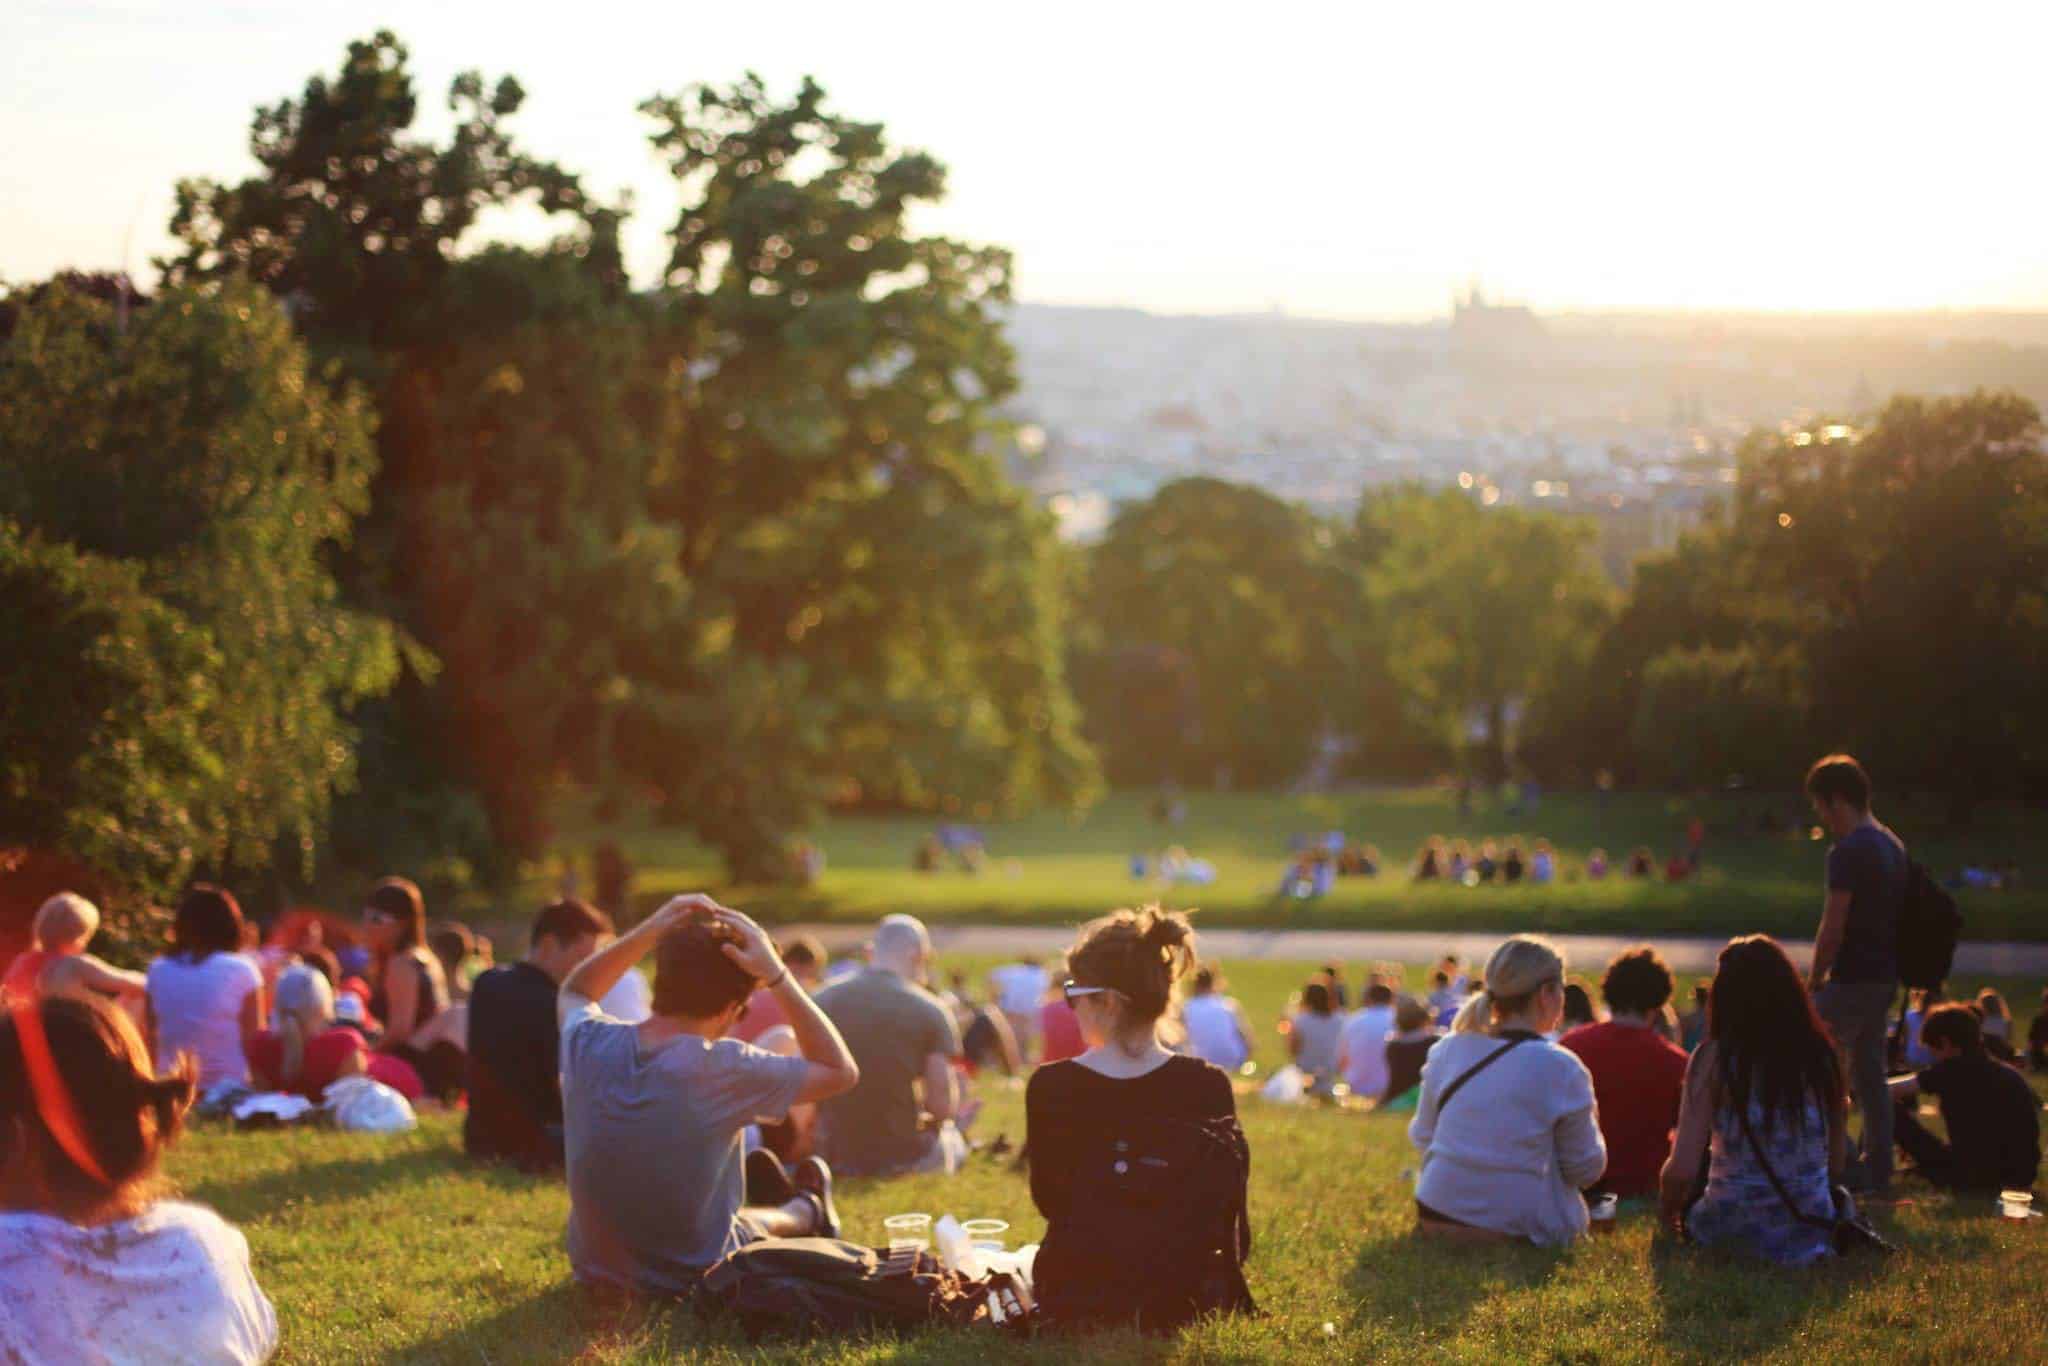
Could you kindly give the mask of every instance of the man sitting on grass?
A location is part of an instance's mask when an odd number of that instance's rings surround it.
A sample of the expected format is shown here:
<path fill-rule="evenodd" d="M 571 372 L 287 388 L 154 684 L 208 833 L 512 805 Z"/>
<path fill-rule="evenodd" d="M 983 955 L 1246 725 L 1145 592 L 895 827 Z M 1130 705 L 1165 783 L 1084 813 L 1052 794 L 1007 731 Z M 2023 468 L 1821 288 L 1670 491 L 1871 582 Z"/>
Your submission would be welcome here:
<path fill-rule="evenodd" d="M 567 898 L 544 907 L 532 925 L 529 950 L 522 960 L 491 968 L 475 979 L 468 1004 L 467 1107 L 464 1125 L 464 1148 L 471 1158 L 507 1161 L 530 1170 L 559 1170 L 563 1160 L 557 996 L 559 982 L 614 932 L 609 915 L 583 901 Z"/>
<path fill-rule="evenodd" d="M 752 1122 L 779 1119 L 793 1104 L 819 1101 L 854 1088 L 860 1074 L 840 1035 L 784 965 L 760 925 L 702 895 L 673 898 L 645 922 L 569 972 L 559 997 L 569 1213 L 567 1244 L 574 1274 L 580 1283 L 662 1297 L 687 1293 L 704 1269 L 743 1245 L 766 1238 L 838 1234 L 828 1167 L 809 1158 L 789 1177 L 764 1153 L 742 1162 L 742 1130 Z M 725 1037 L 757 985 L 776 992 L 801 1055 L 781 1057 Z M 595 1003 L 650 951 L 656 960 L 652 1018 L 637 1026 L 609 1019 Z"/>
<path fill-rule="evenodd" d="M 2004 1189 L 2031 1189 L 2041 1160 L 2038 1106 L 2030 1087 L 2017 1070 L 1989 1056 L 1983 1045 L 1979 1020 L 1972 1006 L 1954 1002 L 1930 1009 L 1922 1026 L 1921 1041 L 1934 1063 L 1916 1075 L 1893 1078 L 1890 1084 L 1896 1107 L 1893 1124 L 1897 1143 L 1918 1166 L 1920 1173 L 1940 1188 L 1991 1193 Z M 1937 1097 L 1949 1140 L 1945 1143 L 1919 1124 L 1911 1101 L 1922 1093 Z"/>
<path fill-rule="evenodd" d="M 1687 1053 L 1658 1035 L 1654 1027 L 1673 992 L 1673 975 L 1655 950 L 1643 945 L 1618 955 L 1606 970 L 1601 990 L 1611 1016 L 1607 1022 L 1581 1025 L 1566 1032 L 1559 1042 L 1583 1061 L 1592 1075 L 1600 1129 L 1607 1151 L 1607 1169 L 1595 1189 L 1627 1197 L 1650 1196 L 1659 1190 L 1659 1174 L 1670 1154 L 1687 1068 Z"/>

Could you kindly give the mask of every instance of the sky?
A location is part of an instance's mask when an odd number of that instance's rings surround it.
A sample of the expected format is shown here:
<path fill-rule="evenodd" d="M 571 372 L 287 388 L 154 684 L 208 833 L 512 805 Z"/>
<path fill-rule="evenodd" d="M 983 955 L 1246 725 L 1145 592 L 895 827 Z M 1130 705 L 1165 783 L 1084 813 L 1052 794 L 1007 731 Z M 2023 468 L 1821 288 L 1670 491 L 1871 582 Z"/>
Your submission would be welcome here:
<path fill-rule="evenodd" d="M 635 193 L 628 261 L 643 284 L 658 276 L 677 199 L 634 108 L 646 96 L 756 70 L 780 93 L 815 74 L 843 114 L 886 123 L 893 138 L 947 163 L 950 195 L 914 226 L 1013 249 L 1021 299 L 1189 313 L 1280 310 L 1303 316 L 1403 319 L 1438 317 L 1467 280 L 1545 311 L 2048 309 L 2048 176 L 2041 175 L 2041 54 L 2048 49 L 2048 4 L 1726 1 L 1721 4 L 1328 0 L 1220 4 L 1050 0 L 998 6 L 899 0 L 747 6 L 588 0 L 573 5 L 463 0 L 249 5 L 191 0 L 0 0 L 0 280 L 30 280 L 65 266 L 153 272 L 178 177 L 246 175 L 249 116 L 337 66 L 347 41 L 389 26 L 411 47 L 428 128 L 446 127 L 441 96 L 458 70 L 517 75 L 529 99 L 512 125 L 528 149 L 577 170 L 602 194 Z M 518 215 L 489 225 L 498 236 L 534 237 L 541 227 Z"/>

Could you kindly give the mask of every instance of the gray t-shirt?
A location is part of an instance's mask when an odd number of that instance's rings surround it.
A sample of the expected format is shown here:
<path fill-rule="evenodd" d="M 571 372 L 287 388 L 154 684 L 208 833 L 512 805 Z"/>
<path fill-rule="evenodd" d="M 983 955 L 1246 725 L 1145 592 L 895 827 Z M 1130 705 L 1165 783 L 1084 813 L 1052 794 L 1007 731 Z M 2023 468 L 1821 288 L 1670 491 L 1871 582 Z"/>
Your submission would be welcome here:
<path fill-rule="evenodd" d="M 744 1190 L 741 1132 L 749 1122 L 779 1119 L 795 1100 L 808 1070 L 805 1059 L 774 1055 L 733 1039 L 676 1038 L 643 1055 L 635 1026 L 611 1019 L 586 1000 L 568 1014 L 561 1035 L 567 1185 L 571 1200 L 566 1247 L 578 1281 L 612 1285 L 659 1297 L 688 1291 L 701 1271 L 749 1240 L 736 1220 Z"/>
<path fill-rule="evenodd" d="M 821 990 L 816 1002 L 841 1033 L 859 1069 L 861 1079 L 852 1090 L 823 1103 L 820 1118 L 821 1138 L 834 1171 L 858 1175 L 883 1175 L 915 1165 L 929 1149 L 933 1136 L 920 1128 L 920 1108 L 916 1085 L 932 1055 L 958 1058 L 963 1050 L 953 1014 L 933 994 L 885 969 L 873 968 Z"/>

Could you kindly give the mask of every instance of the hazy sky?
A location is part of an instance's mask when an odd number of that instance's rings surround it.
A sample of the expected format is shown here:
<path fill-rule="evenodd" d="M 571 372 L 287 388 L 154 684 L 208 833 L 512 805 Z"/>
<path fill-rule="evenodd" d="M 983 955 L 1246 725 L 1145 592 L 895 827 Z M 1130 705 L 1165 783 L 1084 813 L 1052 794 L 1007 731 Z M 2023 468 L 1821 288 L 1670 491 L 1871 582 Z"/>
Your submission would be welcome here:
<path fill-rule="evenodd" d="M 1106 0 L 981 5 L 900 0 L 762 5 L 584 3 L 240 4 L 0 0 L 0 278 L 29 279 L 61 266 L 143 268 L 160 251 L 175 178 L 245 174 L 249 114 L 336 66 L 346 41 L 389 25 L 407 42 L 437 127 L 448 77 L 466 67 L 519 76 L 530 98 L 514 125 L 528 148 L 580 170 L 600 192 L 632 187 L 642 211 L 628 238 L 637 276 L 654 276 L 675 202 L 633 107 L 644 95 L 757 69 L 782 91 L 813 72 L 845 113 L 875 120 L 949 164 L 951 197 L 919 226 L 1013 248 L 1022 298 L 1194 312 L 1266 309 L 1350 317 L 1430 317 L 1469 276 L 1545 309 L 1743 309 L 2048 308 L 2048 177 L 2041 173 L 2048 4 L 2010 3 L 1498 3 L 1263 0 L 1225 5 Z"/>

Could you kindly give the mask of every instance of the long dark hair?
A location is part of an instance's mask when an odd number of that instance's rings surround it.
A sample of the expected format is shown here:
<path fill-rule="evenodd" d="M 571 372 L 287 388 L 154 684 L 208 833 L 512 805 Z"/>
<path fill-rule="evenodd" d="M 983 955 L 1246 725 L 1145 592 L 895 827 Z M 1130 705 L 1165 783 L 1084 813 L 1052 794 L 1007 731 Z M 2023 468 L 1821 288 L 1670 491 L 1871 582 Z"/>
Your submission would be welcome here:
<path fill-rule="evenodd" d="M 1766 1132 L 1786 1119 L 1794 1129 L 1803 1128 L 1807 1101 L 1816 1102 L 1825 1118 L 1838 1111 L 1845 1093 L 1844 1065 L 1834 1040 L 1818 1014 L 1804 982 L 1781 946 L 1766 936 L 1750 936 L 1731 941 L 1720 953 L 1712 984 L 1709 1015 L 1710 1035 L 1717 1047 L 1719 1074 L 1728 1104 L 1743 1114 L 1755 1098 Z"/>
<path fill-rule="evenodd" d="M 365 898 L 365 907 L 381 912 L 399 925 L 399 941 L 392 956 L 397 956 L 423 943 L 427 934 L 423 897 L 416 884 L 402 877 L 388 877 L 375 885 Z"/>

